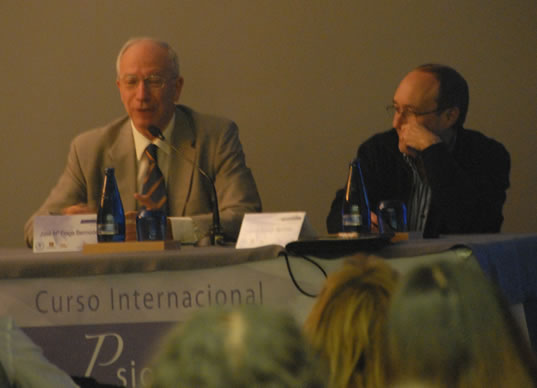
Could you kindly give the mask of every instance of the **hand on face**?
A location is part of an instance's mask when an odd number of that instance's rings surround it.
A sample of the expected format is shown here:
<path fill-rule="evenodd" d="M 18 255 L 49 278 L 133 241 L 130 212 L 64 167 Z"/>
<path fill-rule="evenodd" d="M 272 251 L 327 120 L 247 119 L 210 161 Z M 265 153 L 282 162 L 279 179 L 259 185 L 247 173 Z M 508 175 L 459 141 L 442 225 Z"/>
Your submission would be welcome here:
<path fill-rule="evenodd" d="M 441 142 L 440 137 L 418 122 L 416 117 L 410 114 L 407 121 L 398 128 L 397 131 L 399 138 L 399 151 L 408 155 L 414 157 L 420 152 L 433 144 Z"/>

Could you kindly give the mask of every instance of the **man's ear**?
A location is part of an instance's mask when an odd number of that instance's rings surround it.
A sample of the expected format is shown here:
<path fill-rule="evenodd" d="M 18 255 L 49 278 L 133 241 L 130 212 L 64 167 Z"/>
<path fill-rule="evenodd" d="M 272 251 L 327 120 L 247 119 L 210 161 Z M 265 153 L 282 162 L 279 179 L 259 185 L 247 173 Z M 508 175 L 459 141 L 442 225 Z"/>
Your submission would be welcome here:
<path fill-rule="evenodd" d="M 461 110 L 457 107 L 453 107 L 446 109 L 444 112 L 446 123 L 446 127 L 452 127 L 457 121 L 459 117 L 460 111 Z"/>
<path fill-rule="evenodd" d="M 183 77 L 177 77 L 179 78 L 175 81 L 175 85 L 174 102 L 176 103 L 178 102 L 181 94 L 184 83 L 184 81 Z"/>

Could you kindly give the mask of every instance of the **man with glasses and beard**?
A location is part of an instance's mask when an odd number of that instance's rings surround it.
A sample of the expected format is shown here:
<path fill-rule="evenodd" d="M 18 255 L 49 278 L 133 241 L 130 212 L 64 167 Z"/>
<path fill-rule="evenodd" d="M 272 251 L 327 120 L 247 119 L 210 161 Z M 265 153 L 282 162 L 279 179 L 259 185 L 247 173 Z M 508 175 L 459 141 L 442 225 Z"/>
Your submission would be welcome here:
<path fill-rule="evenodd" d="M 376 211 L 379 201 L 392 199 L 404 201 L 408 210 L 408 230 L 423 232 L 424 237 L 435 237 L 440 234 L 491 233 L 499 232 L 503 221 L 502 210 L 509 184 L 510 157 L 503 145 L 480 133 L 463 127 L 469 105 L 469 95 L 467 82 L 458 72 L 448 66 L 436 64 L 425 64 L 414 69 L 404 77 L 395 92 L 392 103 L 387 110 L 393 113 L 393 129 L 374 135 L 358 148 L 357 156 L 360 161 L 371 209 Z M 327 219 L 328 233 L 336 233 L 342 230 L 341 213 L 344 189 L 337 192 Z M 372 212 L 372 224 L 376 225 L 377 217 Z"/>

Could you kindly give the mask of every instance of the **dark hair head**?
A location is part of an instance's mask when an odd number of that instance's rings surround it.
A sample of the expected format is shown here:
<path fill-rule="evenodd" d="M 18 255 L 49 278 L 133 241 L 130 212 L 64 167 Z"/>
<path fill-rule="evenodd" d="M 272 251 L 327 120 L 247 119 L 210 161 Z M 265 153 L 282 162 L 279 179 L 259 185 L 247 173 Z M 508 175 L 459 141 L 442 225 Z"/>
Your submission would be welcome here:
<path fill-rule="evenodd" d="M 439 92 L 437 101 L 438 109 L 442 110 L 454 107 L 459 108 L 459 116 L 454 126 L 457 127 L 462 127 L 465 121 L 468 109 L 469 101 L 469 89 L 466 80 L 454 69 L 448 66 L 439 64 L 425 64 L 416 68 L 415 70 L 432 74 L 439 81 Z"/>

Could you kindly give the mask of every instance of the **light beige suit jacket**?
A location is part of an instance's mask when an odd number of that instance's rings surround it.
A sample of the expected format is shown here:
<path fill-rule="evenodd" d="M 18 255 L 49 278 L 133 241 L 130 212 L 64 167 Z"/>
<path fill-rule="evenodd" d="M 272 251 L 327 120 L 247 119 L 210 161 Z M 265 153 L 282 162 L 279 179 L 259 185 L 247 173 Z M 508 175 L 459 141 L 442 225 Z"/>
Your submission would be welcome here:
<path fill-rule="evenodd" d="M 236 124 L 226 119 L 198 113 L 185 106 L 177 105 L 175 126 L 169 142 L 180 152 L 172 152 L 169 167 L 167 187 L 170 216 L 191 216 L 201 234 L 207 234 L 212 223 L 210 184 L 194 165 L 198 166 L 212 178 L 216 187 L 222 226 L 226 235 L 237 238 L 244 213 L 261 211 L 261 202 L 253 176 L 246 164 Z M 86 203 L 97 210 L 106 167 L 114 167 L 117 181 L 125 212 L 139 209 L 133 195 L 136 191 L 137 167 L 133 137 L 129 118 L 126 116 L 105 126 L 82 133 L 72 141 L 65 170 L 43 204 L 25 225 L 25 240 L 30 247 L 33 241 L 33 219 L 37 215 L 60 213 L 66 207 L 80 203 Z"/>

